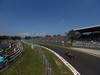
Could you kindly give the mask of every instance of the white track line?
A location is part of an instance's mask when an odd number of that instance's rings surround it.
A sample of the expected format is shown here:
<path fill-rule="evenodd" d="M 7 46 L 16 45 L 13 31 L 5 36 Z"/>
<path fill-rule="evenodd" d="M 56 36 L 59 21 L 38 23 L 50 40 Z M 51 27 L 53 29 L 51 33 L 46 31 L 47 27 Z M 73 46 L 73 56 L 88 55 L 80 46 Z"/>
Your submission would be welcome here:
<path fill-rule="evenodd" d="M 57 56 L 68 68 L 72 71 L 74 75 L 80 75 L 80 73 L 68 62 L 62 57 L 57 53 L 50 49 L 46 47 L 42 46 L 39 46 L 48 50 Z"/>
<path fill-rule="evenodd" d="M 54 54 L 67 66 L 71 71 L 74 75 L 81 75 L 73 66 L 62 57 L 57 53 L 52 50 L 48 48 L 43 46 L 38 45 L 36 45 L 48 50 Z M 30 47 L 33 48 L 33 44 L 28 43 L 23 41 L 23 42 L 28 44 L 32 46 Z"/>

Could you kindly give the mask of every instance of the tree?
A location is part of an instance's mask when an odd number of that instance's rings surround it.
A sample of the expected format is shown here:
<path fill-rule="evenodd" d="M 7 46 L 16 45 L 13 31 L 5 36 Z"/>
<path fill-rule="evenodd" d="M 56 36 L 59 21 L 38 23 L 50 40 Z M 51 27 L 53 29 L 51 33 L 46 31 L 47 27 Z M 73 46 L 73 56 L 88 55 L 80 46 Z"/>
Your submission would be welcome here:
<path fill-rule="evenodd" d="M 25 39 L 28 40 L 33 38 L 30 36 L 25 36 L 24 40 Z"/>
<path fill-rule="evenodd" d="M 21 40 L 21 37 L 19 36 L 11 36 L 9 37 L 13 40 Z"/>
<path fill-rule="evenodd" d="M 61 34 L 57 34 L 58 38 L 59 37 L 63 36 Z"/>
<path fill-rule="evenodd" d="M 53 37 L 57 37 L 57 35 L 53 35 Z"/>
<path fill-rule="evenodd" d="M 7 40 L 11 39 L 10 36 L 0 36 L 0 40 Z"/>
<path fill-rule="evenodd" d="M 46 38 L 47 36 L 47 38 L 52 36 L 50 35 L 45 35 Z"/>
<path fill-rule="evenodd" d="M 21 40 L 21 37 L 19 36 L 0 36 L 0 40 Z"/>
<path fill-rule="evenodd" d="M 75 31 L 73 30 L 71 30 L 67 33 L 65 34 L 67 35 L 69 42 L 70 40 L 71 46 L 73 42 L 76 38 L 77 40 L 77 35 Z"/>

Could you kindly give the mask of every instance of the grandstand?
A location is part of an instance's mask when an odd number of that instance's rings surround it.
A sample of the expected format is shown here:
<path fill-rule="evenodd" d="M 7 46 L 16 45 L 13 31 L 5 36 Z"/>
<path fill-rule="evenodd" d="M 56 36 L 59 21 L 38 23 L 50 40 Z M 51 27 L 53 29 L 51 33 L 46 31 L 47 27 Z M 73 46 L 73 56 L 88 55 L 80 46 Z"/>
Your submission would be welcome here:
<path fill-rule="evenodd" d="M 97 26 L 84 27 L 85 28 L 74 29 L 75 32 L 79 33 L 80 37 L 79 36 L 73 44 L 73 46 L 85 47 L 92 48 L 99 48 L 100 50 L 100 25 L 95 25 Z"/>

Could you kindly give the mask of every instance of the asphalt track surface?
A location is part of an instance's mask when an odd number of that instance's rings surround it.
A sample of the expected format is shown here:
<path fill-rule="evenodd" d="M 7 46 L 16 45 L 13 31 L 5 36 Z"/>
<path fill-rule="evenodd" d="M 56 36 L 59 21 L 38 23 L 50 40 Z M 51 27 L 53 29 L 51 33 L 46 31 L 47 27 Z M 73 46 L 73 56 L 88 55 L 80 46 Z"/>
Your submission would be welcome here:
<path fill-rule="evenodd" d="M 100 75 L 100 58 L 87 54 L 80 52 L 71 50 L 56 46 L 48 45 L 44 45 L 44 46 L 49 48 L 56 52 L 60 55 L 72 65 L 77 71 L 81 73 L 81 75 Z M 74 54 L 75 58 L 74 60 L 70 60 L 65 54 L 66 50 L 71 52 L 73 56 Z"/>

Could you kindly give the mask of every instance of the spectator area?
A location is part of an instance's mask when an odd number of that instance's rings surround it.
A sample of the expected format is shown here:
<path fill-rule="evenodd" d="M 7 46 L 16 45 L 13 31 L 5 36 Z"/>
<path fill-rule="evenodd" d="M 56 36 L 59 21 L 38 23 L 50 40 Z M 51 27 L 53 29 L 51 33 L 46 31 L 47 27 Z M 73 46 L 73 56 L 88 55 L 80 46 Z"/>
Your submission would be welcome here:
<path fill-rule="evenodd" d="M 100 25 L 95 25 L 97 26 L 84 27 L 85 28 L 74 29 L 75 32 L 79 33 L 80 37 L 79 36 L 73 44 L 75 46 L 84 47 L 95 48 L 99 48 L 100 50 Z"/>

